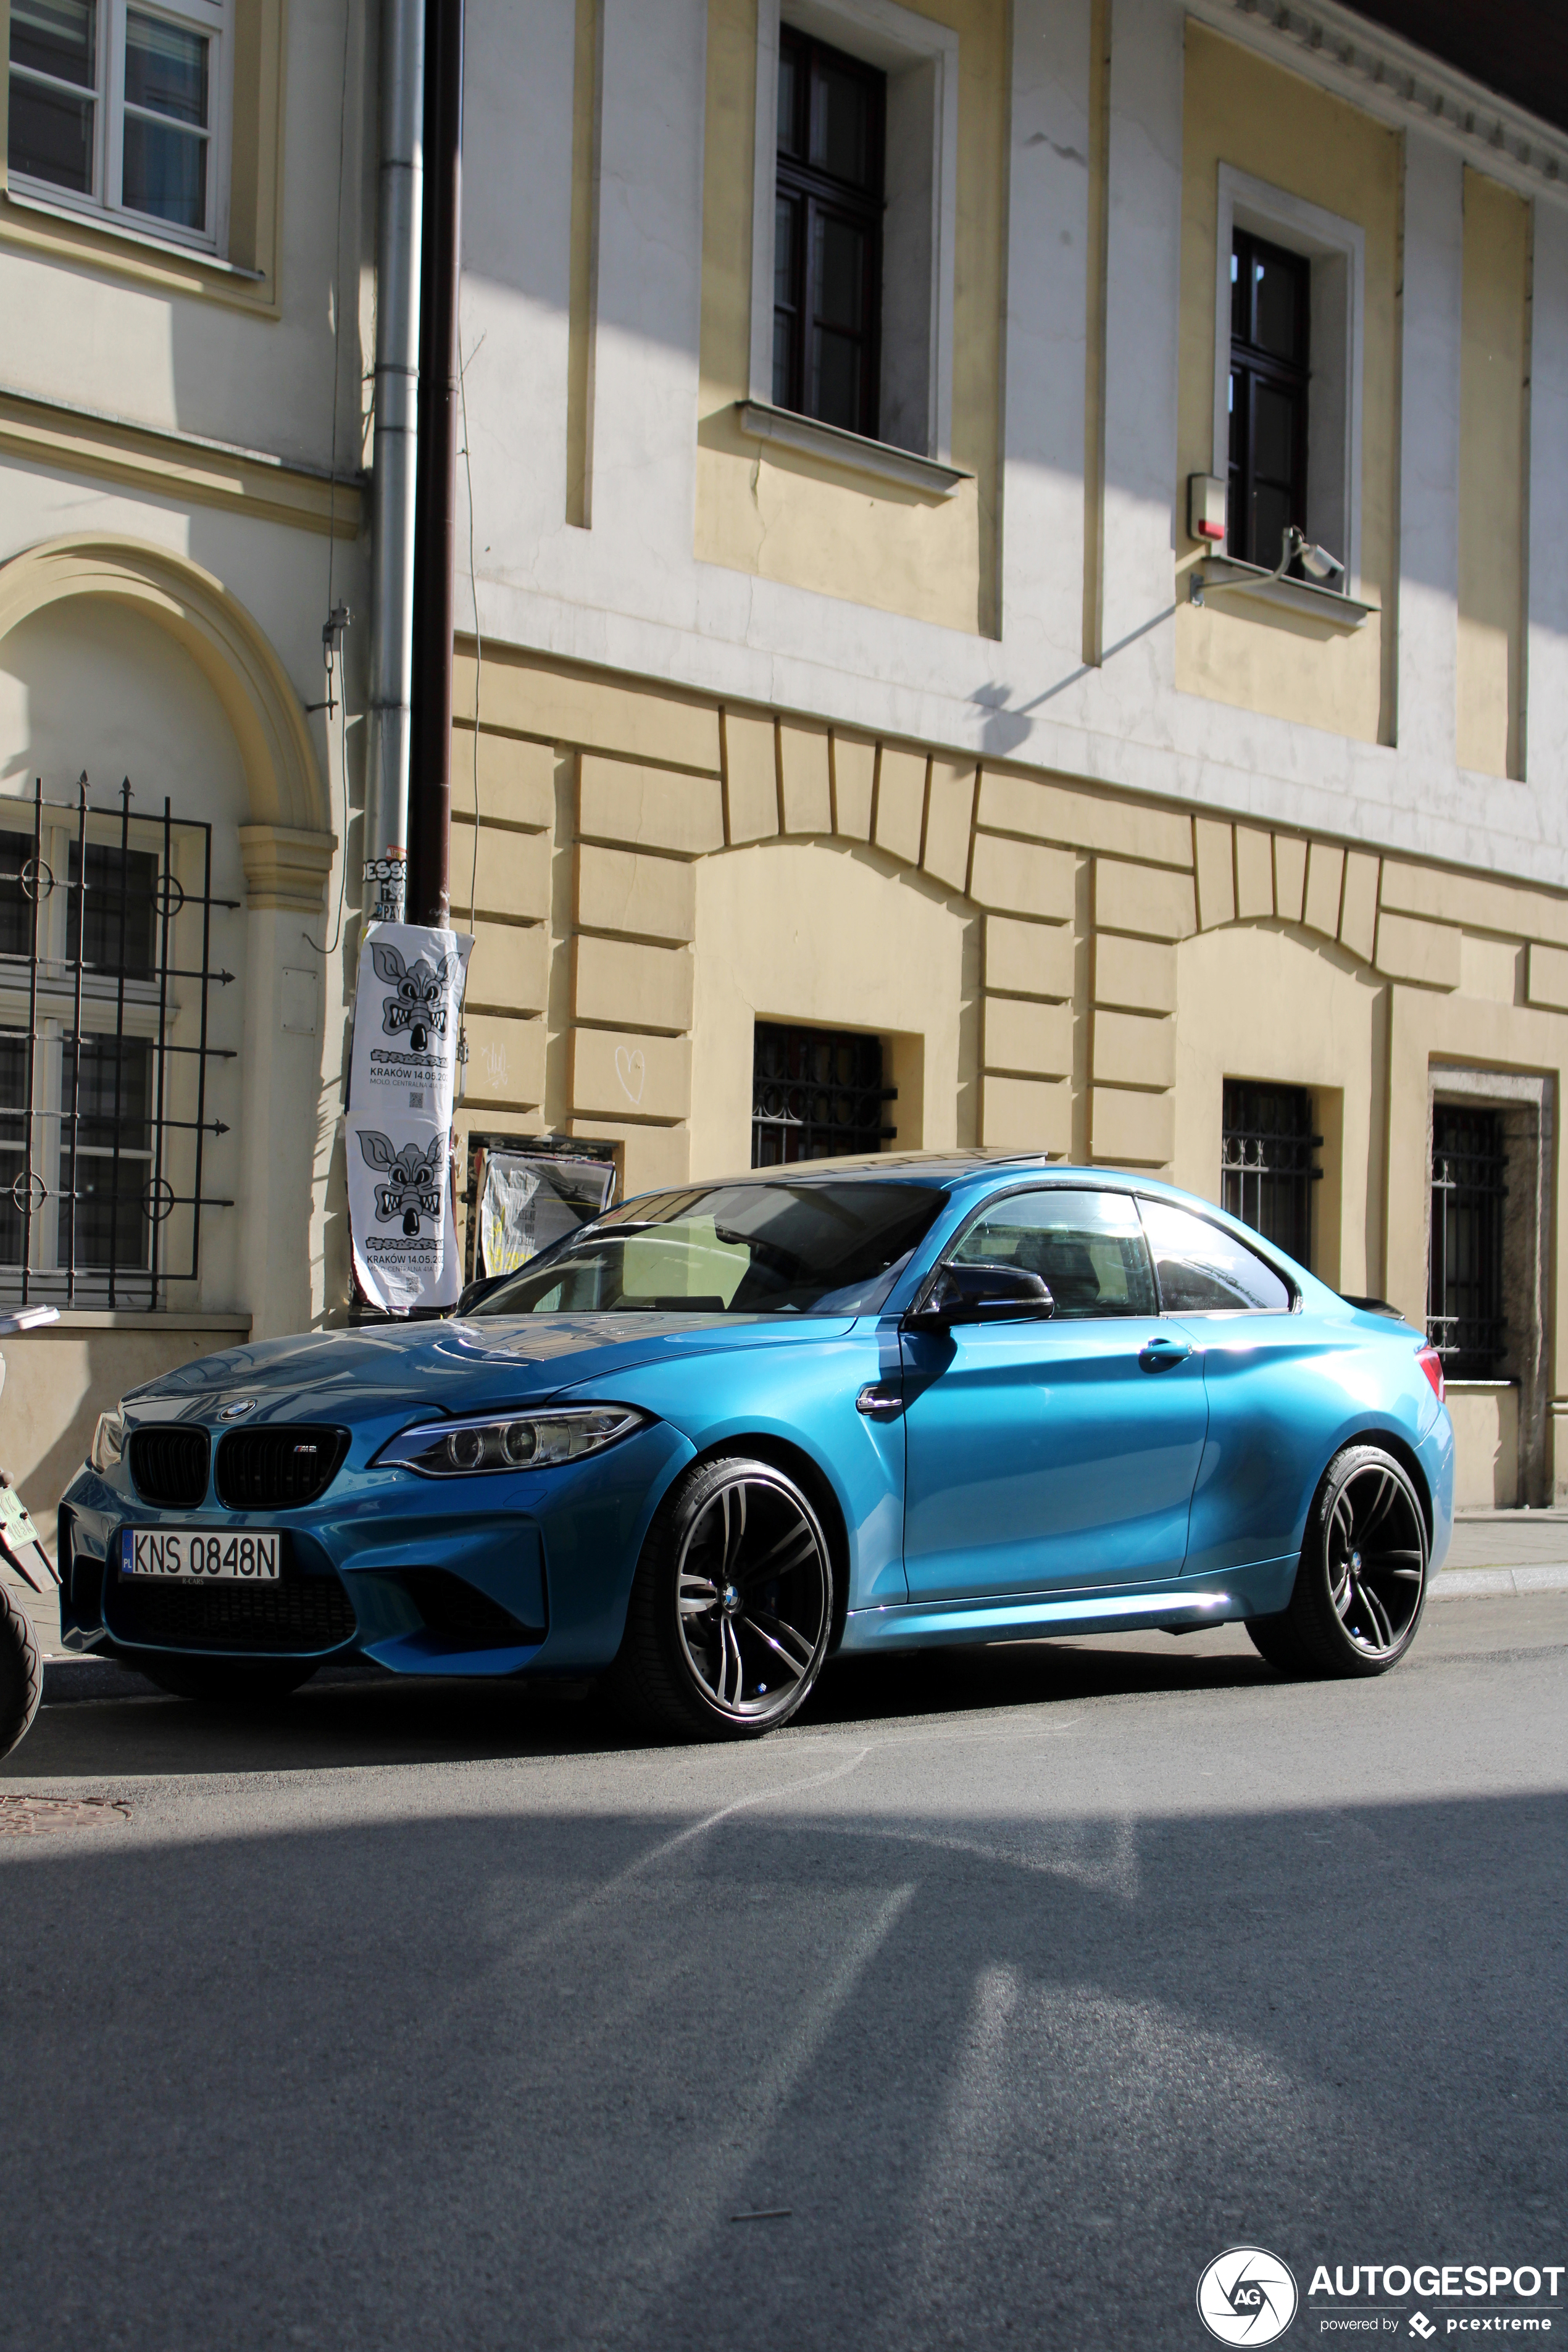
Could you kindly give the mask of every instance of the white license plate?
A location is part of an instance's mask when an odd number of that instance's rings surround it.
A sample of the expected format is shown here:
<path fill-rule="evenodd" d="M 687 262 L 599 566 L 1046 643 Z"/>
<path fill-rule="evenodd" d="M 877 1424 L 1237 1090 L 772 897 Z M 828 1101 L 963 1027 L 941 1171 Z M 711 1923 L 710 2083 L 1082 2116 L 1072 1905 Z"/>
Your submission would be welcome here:
<path fill-rule="evenodd" d="M 280 1534 L 277 1531 L 215 1531 L 193 1528 L 162 1528 L 155 1529 L 123 1529 L 121 1568 L 126 1575 L 185 1580 L 266 1582 L 278 1580 L 280 1573 Z"/>

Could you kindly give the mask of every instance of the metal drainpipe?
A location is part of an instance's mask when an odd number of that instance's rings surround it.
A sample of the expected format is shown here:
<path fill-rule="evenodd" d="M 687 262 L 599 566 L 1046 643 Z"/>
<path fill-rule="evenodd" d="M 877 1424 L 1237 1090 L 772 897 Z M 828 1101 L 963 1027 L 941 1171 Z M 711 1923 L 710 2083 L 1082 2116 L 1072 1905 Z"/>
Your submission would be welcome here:
<path fill-rule="evenodd" d="M 425 28 L 425 0 L 383 0 L 381 17 L 381 84 L 373 496 L 372 615 L 363 888 L 364 919 L 403 920 L 405 908 L 411 721 L 418 365 L 421 282 Z"/>

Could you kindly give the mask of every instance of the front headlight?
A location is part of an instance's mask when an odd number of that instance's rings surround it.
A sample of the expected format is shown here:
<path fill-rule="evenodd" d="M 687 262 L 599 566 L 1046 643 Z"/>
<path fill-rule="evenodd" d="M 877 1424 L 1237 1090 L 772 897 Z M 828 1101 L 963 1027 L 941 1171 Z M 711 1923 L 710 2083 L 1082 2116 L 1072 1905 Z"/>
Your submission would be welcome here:
<path fill-rule="evenodd" d="M 426 1476 L 440 1477 L 552 1466 L 603 1450 L 648 1423 L 649 1416 L 633 1408 L 612 1404 L 566 1407 L 550 1411 L 420 1424 L 401 1433 L 374 1456 L 374 1466 L 404 1466 Z"/>
<path fill-rule="evenodd" d="M 125 1423 L 122 1412 L 117 1408 L 99 1416 L 89 1453 L 89 1461 L 91 1467 L 101 1475 L 107 1475 L 118 1466 L 123 1455 L 126 1439 Z"/>

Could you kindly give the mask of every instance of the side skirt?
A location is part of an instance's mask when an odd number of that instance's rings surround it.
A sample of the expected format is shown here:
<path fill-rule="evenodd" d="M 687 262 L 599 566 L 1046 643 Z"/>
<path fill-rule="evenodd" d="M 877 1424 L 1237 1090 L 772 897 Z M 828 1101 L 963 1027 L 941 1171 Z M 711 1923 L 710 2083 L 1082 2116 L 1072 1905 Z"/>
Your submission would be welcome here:
<path fill-rule="evenodd" d="M 1104 1633 L 1147 1628 L 1190 1633 L 1206 1624 L 1279 1613 L 1289 1602 L 1297 1566 L 1296 1554 L 1201 1581 L 1058 1594 L 947 1600 L 848 1612 L 839 1654 L 962 1643 L 1035 1639 L 1052 1633 Z"/>

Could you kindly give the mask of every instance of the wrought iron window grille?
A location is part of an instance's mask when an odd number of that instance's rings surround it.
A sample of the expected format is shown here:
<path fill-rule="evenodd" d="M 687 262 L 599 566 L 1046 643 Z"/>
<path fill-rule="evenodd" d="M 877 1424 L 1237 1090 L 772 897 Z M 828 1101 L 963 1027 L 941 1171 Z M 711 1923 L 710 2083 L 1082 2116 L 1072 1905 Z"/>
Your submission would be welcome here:
<path fill-rule="evenodd" d="M 1284 1250 L 1300 1265 L 1310 1265 L 1311 1185 L 1323 1177 L 1312 1156 L 1322 1145 L 1322 1136 L 1312 1132 L 1312 1097 L 1301 1088 L 1226 1079 L 1224 1086 L 1220 1199 L 1226 1210 Z"/>
<path fill-rule="evenodd" d="M 132 815 L 129 778 L 111 809 L 90 803 L 84 772 L 73 803 L 45 800 L 39 778 L 31 803 L 12 803 L 20 824 L 0 813 L 0 1297 L 74 1306 L 150 1310 L 168 1305 L 168 1285 L 199 1281 L 201 1212 L 235 1204 L 203 1192 L 205 1141 L 229 1130 L 207 1111 L 208 1065 L 237 1056 L 208 1041 L 210 994 L 236 976 L 212 965 L 212 913 L 240 905 L 212 891 L 212 825 L 174 816 L 166 796 L 161 816 Z"/>
<path fill-rule="evenodd" d="M 1439 1104 L 1433 1109 L 1431 1211 L 1427 1328 L 1450 1379 L 1496 1379 L 1508 1350 L 1503 1293 L 1503 1224 L 1508 1157 L 1498 1111 Z"/>
<path fill-rule="evenodd" d="M 883 1084 L 881 1039 L 873 1034 L 832 1032 L 758 1022 L 754 1033 L 752 1165 L 764 1167 L 837 1156 L 879 1152 L 898 1130 L 884 1119 L 883 1106 L 896 1099 L 897 1088 Z"/>

